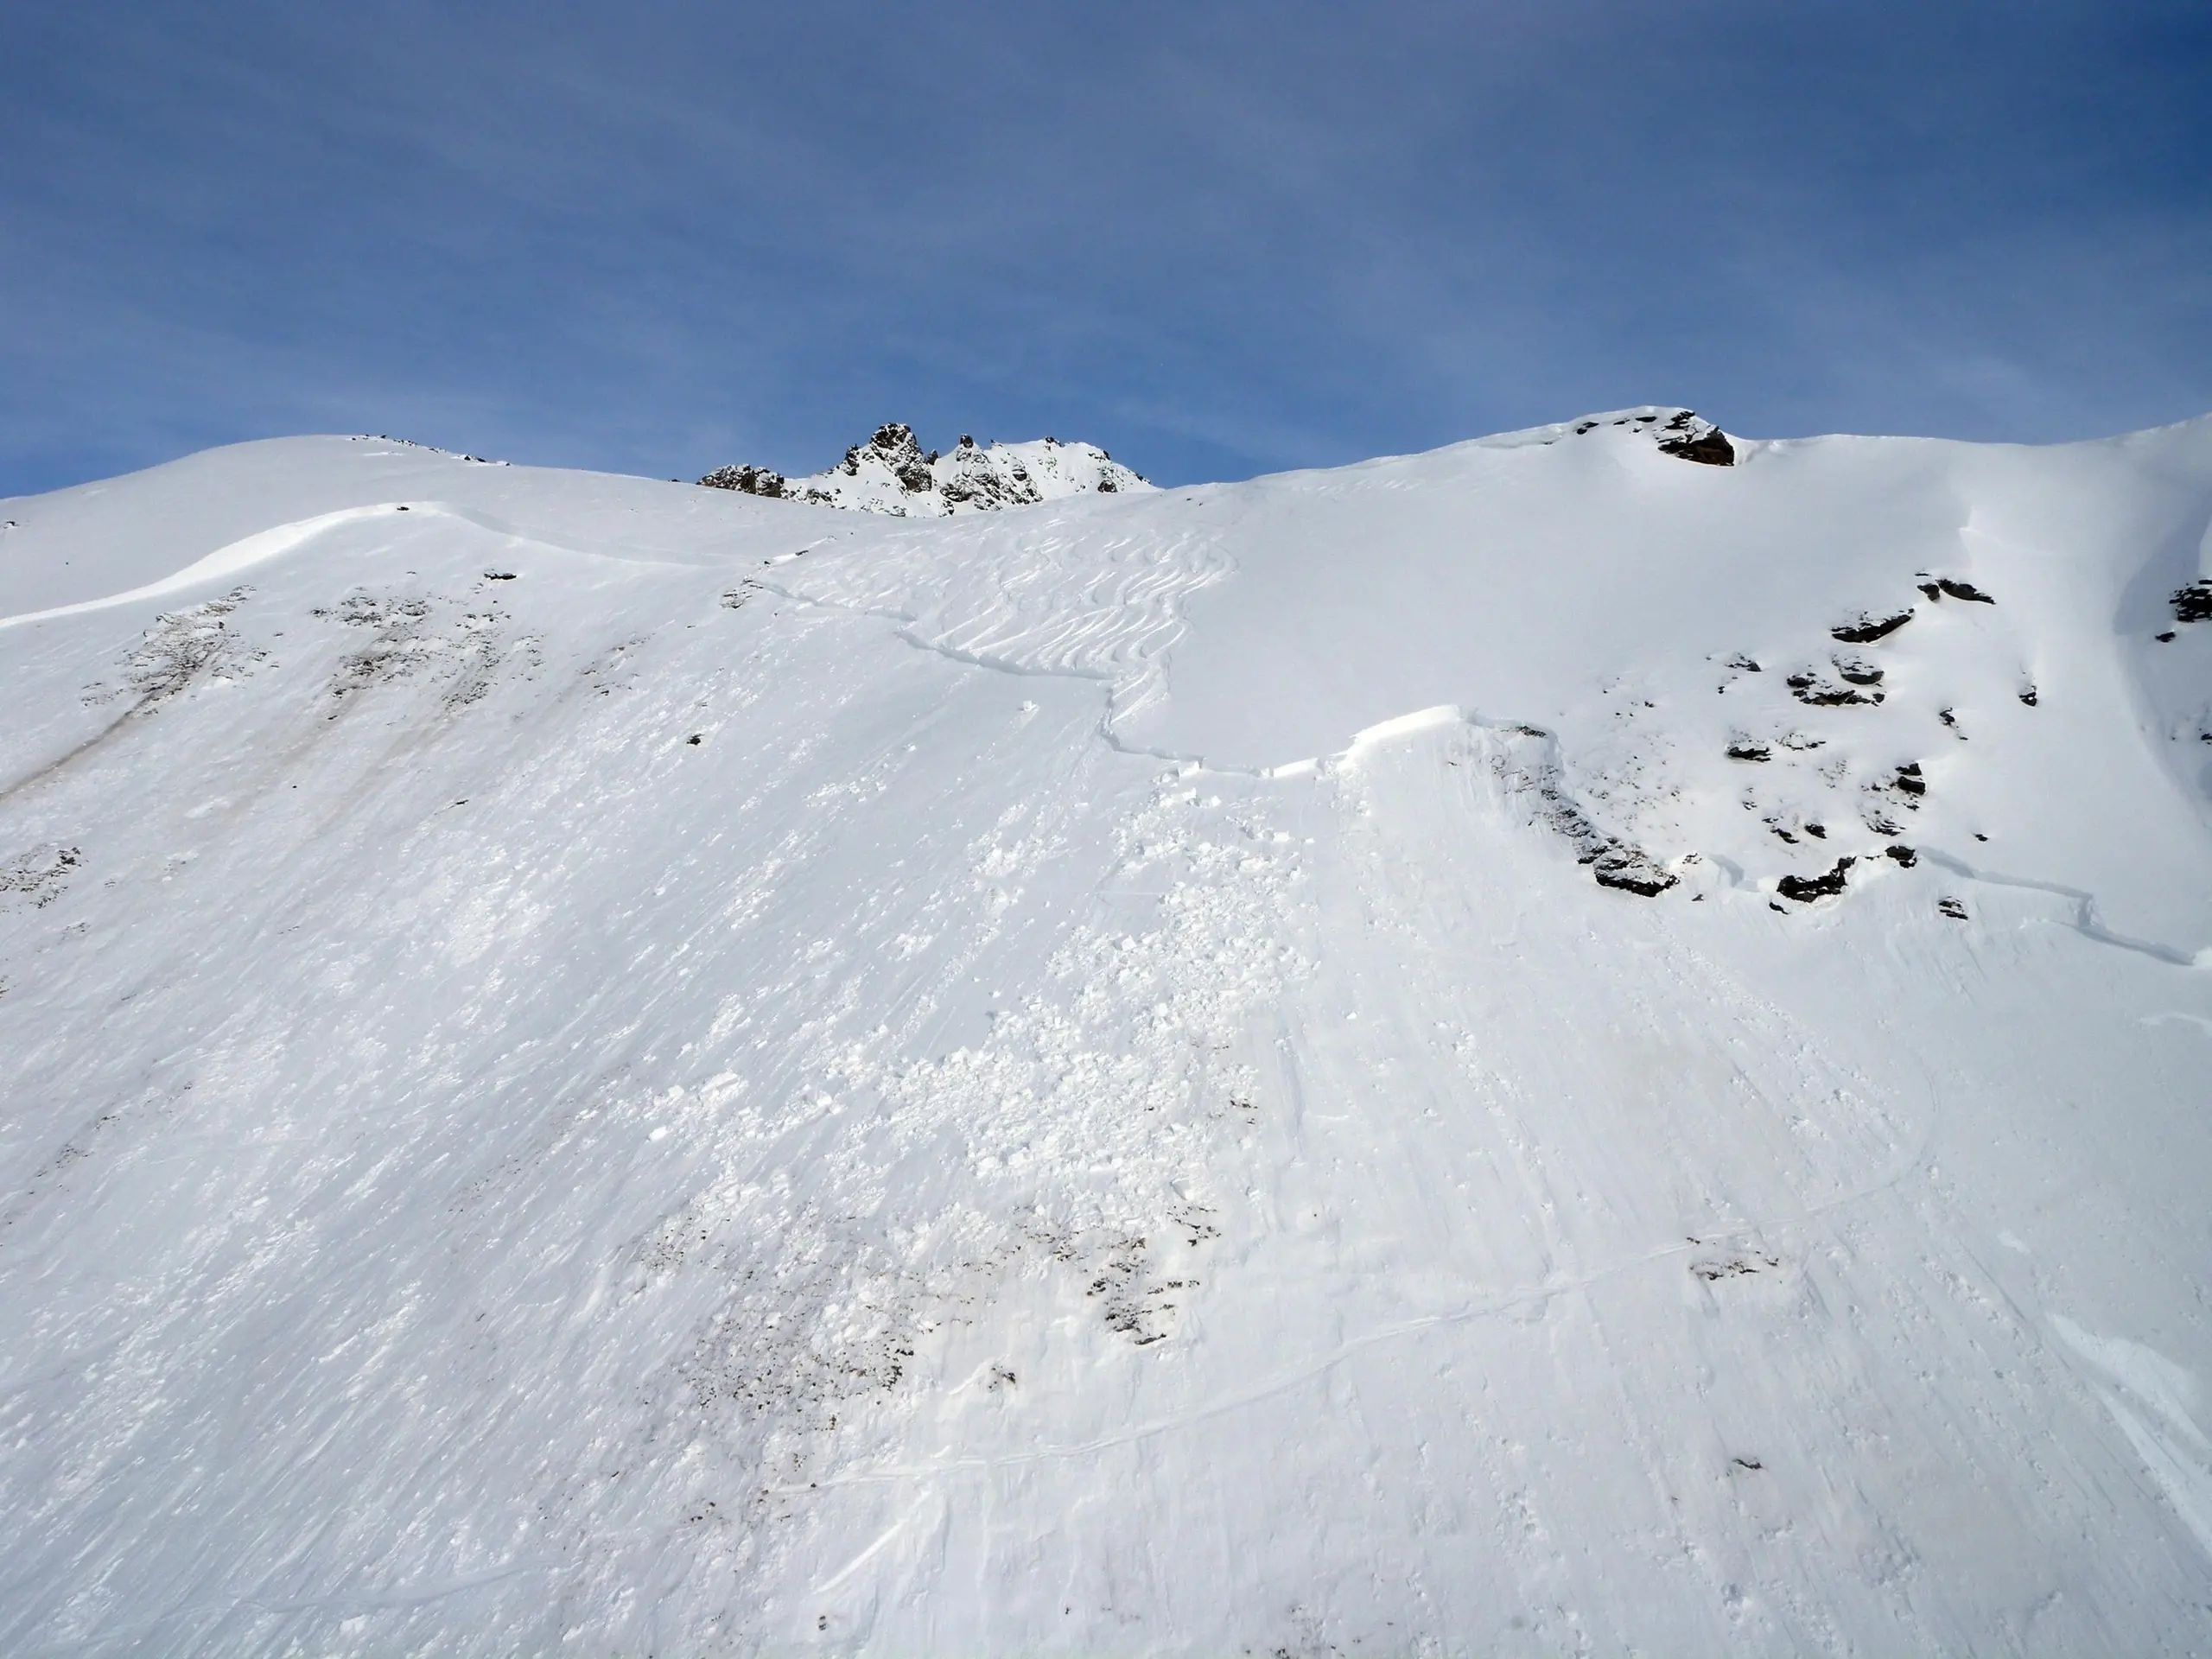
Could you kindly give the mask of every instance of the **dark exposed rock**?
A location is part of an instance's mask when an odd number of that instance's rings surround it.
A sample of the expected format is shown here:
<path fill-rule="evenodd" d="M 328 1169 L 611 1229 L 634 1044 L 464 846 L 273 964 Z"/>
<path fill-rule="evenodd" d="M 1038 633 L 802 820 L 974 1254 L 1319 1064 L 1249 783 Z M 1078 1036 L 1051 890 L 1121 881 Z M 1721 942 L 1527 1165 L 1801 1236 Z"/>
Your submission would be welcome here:
<path fill-rule="evenodd" d="M 1661 441 L 1658 446 L 1662 453 L 1705 464 L 1732 467 L 1735 458 L 1734 448 L 1724 433 L 1715 428 L 1700 436 L 1686 435 Z"/>
<path fill-rule="evenodd" d="M 1885 676 L 1885 670 L 1858 658 L 1839 658 L 1834 660 L 1839 676 L 1852 685 L 1872 686 L 1880 683 Z"/>
<path fill-rule="evenodd" d="M 1753 762 L 1764 762 L 1770 759 L 1770 751 L 1767 747 L 1745 741 L 1730 743 L 1726 751 L 1727 757 L 1733 760 Z"/>
<path fill-rule="evenodd" d="M 1897 631 L 1911 620 L 1914 611 L 1909 607 L 1903 611 L 1882 618 L 1865 613 L 1856 621 L 1830 629 L 1832 637 L 1844 644 L 1872 644 Z"/>
<path fill-rule="evenodd" d="M 1802 903 L 1808 903 L 1819 898 L 1840 894 L 1845 889 L 1848 871 L 1856 861 L 1853 857 L 1847 855 L 1840 859 L 1829 872 L 1818 877 L 1802 877 L 1792 874 L 1781 877 L 1776 889 L 1783 897 Z"/>
<path fill-rule="evenodd" d="M 910 426 L 903 423 L 888 423 L 878 428 L 866 449 L 886 466 L 904 492 L 920 494 L 934 488 L 936 481 L 931 469 L 936 454 L 925 456 Z M 858 447 L 848 451 L 847 468 L 855 474 L 863 453 Z"/>
<path fill-rule="evenodd" d="M 1590 861 L 1594 879 L 1600 885 L 1647 897 L 1656 896 L 1677 884 L 1677 877 L 1658 868 L 1639 849 L 1618 843 L 1605 849 Z"/>
<path fill-rule="evenodd" d="M 1940 913 L 1948 918 L 1955 919 L 1967 919 L 1968 913 L 1963 901 L 1954 897 L 1946 897 L 1938 900 L 1937 908 Z"/>
<path fill-rule="evenodd" d="M 1919 762 L 1904 764 L 1898 767 L 1890 786 L 1894 790 L 1910 796 L 1918 797 L 1925 795 L 1927 787 Z"/>
<path fill-rule="evenodd" d="M 1977 588 L 1970 583 L 1955 579 L 1938 577 L 1934 584 L 1937 593 L 1963 601 L 1994 605 L 1993 597 Z M 1928 592 L 1924 586 L 1922 591 Z"/>
<path fill-rule="evenodd" d="M 2187 623 L 2212 620 L 2212 579 L 2200 579 L 2191 584 L 2175 591 L 2171 597 L 2173 613 L 2177 622 Z"/>
<path fill-rule="evenodd" d="M 1904 868 L 1910 868 L 1916 864 L 1918 856 L 1916 849 L 1901 843 L 1894 843 L 1885 849 L 1885 855 Z"/>
<path fill-rule="evenodd" d="M 1786 683 L 1796 700 L 1812 706 L 1828 707 L 1877 704 L 1883 700 L 1882 693 L 1864 691 L 1828 683 L 1808 670 L 1788 677 Z"/>
<path fill-rule="evenodd" d="M 745 465 L 729 465 L 715 469 L 697 480 L 702 486 L 723 489 L 773 498 L 781 497 L 785 492 L 785 478 L 772 469 Z"/>
<path fill-rule="evenodd" d="M 955 512 L 1025 505 L 1087 490 L 1116 494 L 1147 487 L 1141 475 L 1113 461 L 1103 449 L 1048 440 L 1035 445 L 980 447 L 971 434 L 964 434 L 952 451 L 923 450 L 910 425 L 894 422 L 878 426 L 866 443 L 849 447 L 840 462 L 824 473 L 790 480 L 765 468 L 739 465 L 720 468 L 700 482 L 810 505 L 825 505 L 899 516 L 943 516 Z M 1046 463 L 1033 477 L 1040 451 Z"/>
<path fill-rule="evenodd" d="M 2019 701 L 2024 704 L 2031 708 L 2037 706 L 2039 699 L 2038 689 L 2032 684 L 2023 687 L 2018 695 Z"/>
<path fill-rule="evenodd" d="M 1555 762 L 1546 760 L 1527 767 L 1500 761 L 1500 772 L 1513 788 L 1533 789 L 1539 804 L 1537 816 L 1576 846 L 1578 863 L 1590 868 L 1599 886 L 1652 898 L 1679 884 L 1677 876 L 1660 867 L 1645 851 L 1599 828 L 1567 791 Z M 1506 728 L 1514 735 L 1549 741 L 1549 734 L 1539 728 L 1524 725 Z"/>
<path fill-rule="evenodd" d="M 81 849 L 74 846 L 51 846 L 20 855 L 9 864 L 0 865 L 0 894 L 16 893 L 27 896 L 33 906 L 43 908 L 59 897 L 85 862 Z"/>

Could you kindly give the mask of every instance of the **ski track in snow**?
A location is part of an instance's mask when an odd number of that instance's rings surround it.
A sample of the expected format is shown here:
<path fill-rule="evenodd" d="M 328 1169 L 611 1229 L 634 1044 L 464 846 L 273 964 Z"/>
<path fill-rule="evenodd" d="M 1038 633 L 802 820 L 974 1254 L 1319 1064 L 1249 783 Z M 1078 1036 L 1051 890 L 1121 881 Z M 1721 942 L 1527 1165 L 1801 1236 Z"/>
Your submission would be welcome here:
<path fill-rule="evenodd" d="M 0 671 L 23 718 L 1 747 L 0 1028 L 17 1077 L 1 1121 L 0 1635 L 11 1651 L 283 1650 L 1370 1651 L 2152 1649 L 2208 1640 L 2212 1488 L 2197 1387 L 2212 1353 L 2201 1309 L 2202 955 L 2144 938 L 2149 894 L 2204 822 L 2132 711 L 2187 709 L 2189 657 L 2108 639 L 2094 561 L 2051 566 L 2012 522 L 2043 499 L 1965 446 L 1745 446 L 1736 477 L 1654 456 L 1633 412 L 1359 469 L 917 524 L 309 441 L 196 457 L 200 491 L 343 499 L 117 590 L 4 619 Z M 1363 645 L 1403 556 L 1447 584 L 1471 566 L 1461 537 L 1560 495 L 1656 524 L 1735 489 L 1757 552 L 1808 499 L 1872 491 L 1857 585 L 1683 623 L 1672 657 L 1530 658 L 1490 685 L 1537 612 L 1465 658 Z M 1887 706 L 1801 709 L 1782 683 L 1853 604 L 1874 610 L 1957 537 L 1955 491 L 1978 492 L 1972 570 L 1998 601 L 1930 601 L 1879 645 Z M 2132 865 L 2063 823 L 2021 824 L 2048 756 L 2124 707 L 2126 737 L 2081 765 L 2145 827 Z M 1637 847 L 1675 881 L 1650 899 L 1592 881 L 1592 837 Z M 1840 895 L 1785 904 L 1775 879 L 1859 858 Z M 1292 556 L 1315 524 L 1376 554 L 1345 572 Z M 2081 501 L 2119 500 L 2112 451 L 2078 447 Z M 2128 534 L 2202 520 L 2145 486 Z M 60 537 L 86 505 L 25 505 L 26 537 Z M 1859 819 L 1910 822 L 1907 868 Z M 1936 534 L 1895 517 L 1929 474 Z M 1621 601 L 1644 639 L 1668 619 L 1649 594 Z M 1993 830 L 2001 863 L 1943 850 Z M 1484 554 L 1497 607 L 1522 575 Z M 2143 650 L 2139 682 L 2093 654 Z M 1768 760 L 1720 756 L 1747 729 Z"/>

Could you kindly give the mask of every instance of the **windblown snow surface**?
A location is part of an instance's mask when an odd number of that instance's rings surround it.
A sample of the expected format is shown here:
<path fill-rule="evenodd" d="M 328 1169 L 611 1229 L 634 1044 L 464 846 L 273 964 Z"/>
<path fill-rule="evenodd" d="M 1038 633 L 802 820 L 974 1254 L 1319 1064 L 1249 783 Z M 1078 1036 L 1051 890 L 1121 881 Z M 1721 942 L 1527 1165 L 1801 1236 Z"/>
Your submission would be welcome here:
<path fill-rule="evenodd" d="M 2177 1652 L 2212 1649 L 2212 421 L 2062 448 L 1855 438 L 1734 442 L 1732 467 L 1663 453 L 1649 409 L 1329 471 L 925 521 L 634 480 L 488 466 L 375 439 L 269 442 L 0 507 L 0 1651 L 31 1653 Z"/>

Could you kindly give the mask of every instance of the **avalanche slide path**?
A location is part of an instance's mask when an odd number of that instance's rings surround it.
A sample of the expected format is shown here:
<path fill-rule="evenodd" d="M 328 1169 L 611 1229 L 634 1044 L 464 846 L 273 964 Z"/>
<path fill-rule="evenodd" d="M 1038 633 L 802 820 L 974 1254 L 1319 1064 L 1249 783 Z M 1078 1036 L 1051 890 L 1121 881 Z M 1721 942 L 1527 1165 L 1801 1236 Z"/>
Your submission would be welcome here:
<path fill-rule="evenodd" d="M 380 439 L 304 438 L 219 450 L 0 512 L 0 1652 L 26 1654 L 2184 1653 L 2212 1640 L 2212 422 L 2050 449 L 1856 438 L 1747 442 L 1708 466 L 1662 447 L 1685 416 L 1643 409 L 1338 470 L 913 521 L 639 480 L 486 465 Z"/>

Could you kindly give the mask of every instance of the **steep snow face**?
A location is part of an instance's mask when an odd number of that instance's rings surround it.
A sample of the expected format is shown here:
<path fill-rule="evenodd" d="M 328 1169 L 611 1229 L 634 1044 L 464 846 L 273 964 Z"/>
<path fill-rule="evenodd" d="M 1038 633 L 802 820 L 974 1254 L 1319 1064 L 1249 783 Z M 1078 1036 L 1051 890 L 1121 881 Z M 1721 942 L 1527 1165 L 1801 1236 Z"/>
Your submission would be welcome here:
<path fill-rule="evenodd" d="M 1148 491 L 1154 487 L 1133 470 L 1112 461 L 1103 449 L 1085 443 L 1063 443 L 1052 436 L 1033 442 L 979 446 L 966 434 L 950 453 L 923 452 L 909 426 L 894 423 L 879 429 L 868 444 L 853 447 L 836 467 L 809 477 L 789 480 L 768 469 L 741 465 L 721 467 L 701 479 L 702 485 L 753 494 L 900 517 L 946 517 L 963 512 L 991 511 L 1081 495 Z"/>
<path fill-rule="evenodd" d="M 1644 408 L 1322 474 L 1042 500 L 1023 512 L 899 518 L 646 480 L 486 466 L 375 439 L 251 444 L 0 509 L 0 1649 L 235 1651 L 2146 1651 L 2203 1646 L 2212 1547 L 2212 1343 L 2202 1295 L 2212 1046 L 2212 422 L 2046 450 L 1844 437 L 1770 444 Z"/>

